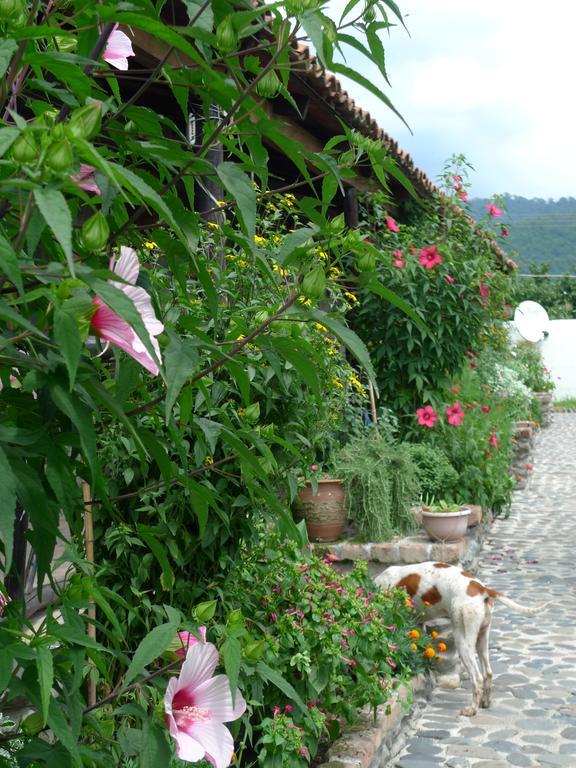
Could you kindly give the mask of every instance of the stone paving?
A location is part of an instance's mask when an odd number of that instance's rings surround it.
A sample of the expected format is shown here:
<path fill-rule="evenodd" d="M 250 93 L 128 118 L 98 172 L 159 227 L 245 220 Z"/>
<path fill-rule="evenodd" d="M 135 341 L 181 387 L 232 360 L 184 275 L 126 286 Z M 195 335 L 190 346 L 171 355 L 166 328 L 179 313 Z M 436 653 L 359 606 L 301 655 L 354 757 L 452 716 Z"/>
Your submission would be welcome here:
<path fill-rule="evenodd" d="M 556 413 L 552 426 L 538 434 L 533 461 L 534 471 L 526 488 L 515 493 L 511 517 L 495 522 L 488 532 L 476 571 L 483 582 L 516 600 L 537 603 L 552 599 L 556 602 L 540 615 L 532 617 L 515 613 L 501 604 L 496 606 L 491 637 L 491 658 L 494 674 L 493 705 L 470 719 L 457 714 L 470 695 L 469 680 L 463 680 L 464 688 L 450 689 L 436 688 L 432 697 L 415 717 L 404 748 L 385 768 L 493 768 L 562 766 L 576 768 L 576 413 Z"/>

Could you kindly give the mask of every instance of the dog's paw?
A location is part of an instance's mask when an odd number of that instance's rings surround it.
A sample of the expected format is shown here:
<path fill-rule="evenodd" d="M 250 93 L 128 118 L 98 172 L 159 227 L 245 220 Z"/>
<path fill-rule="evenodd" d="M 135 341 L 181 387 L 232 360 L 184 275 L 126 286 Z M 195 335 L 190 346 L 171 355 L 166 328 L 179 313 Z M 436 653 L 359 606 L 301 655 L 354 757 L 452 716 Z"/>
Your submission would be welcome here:
<path fill-rule="evenodd" d="M 460 714 L 467 717 L 471 717 L 477 714 L 477 708 L 471 706 L 463 708 L 460 712 Z"/>

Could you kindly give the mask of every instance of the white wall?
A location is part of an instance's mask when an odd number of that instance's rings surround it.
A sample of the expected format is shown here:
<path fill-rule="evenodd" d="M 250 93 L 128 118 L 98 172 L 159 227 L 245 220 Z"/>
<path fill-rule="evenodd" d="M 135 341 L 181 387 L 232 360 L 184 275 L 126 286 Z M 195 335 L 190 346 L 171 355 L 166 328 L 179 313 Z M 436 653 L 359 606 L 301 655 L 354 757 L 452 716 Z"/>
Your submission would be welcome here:
<path fill-rule="evenodd" d="M 549 336 L 536 344 L 542 355 L 544 364 L 550 371 L 555 385 L 554 396 L 556 400 L 568 398 L 576 398 L 576 319 L 567 320 L 551 320 L 549 324 Z M 510 330 L 513 342 L 521 338 L 515 328 L 513 323 L 510 323 Z"/>

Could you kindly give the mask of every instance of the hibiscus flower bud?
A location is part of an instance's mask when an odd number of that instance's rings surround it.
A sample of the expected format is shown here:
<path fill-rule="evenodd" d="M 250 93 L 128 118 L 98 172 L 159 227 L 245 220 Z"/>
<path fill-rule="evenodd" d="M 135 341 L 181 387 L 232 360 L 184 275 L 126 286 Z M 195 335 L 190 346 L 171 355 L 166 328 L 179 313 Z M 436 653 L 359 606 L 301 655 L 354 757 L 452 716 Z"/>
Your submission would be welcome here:
<path fill-rule="evenodd" d="M 12 145 L 11 150 L 11 156 L 18 164 L 31 164 L 38 158 L 38 149 L 32 131 L 28 130 L 24 130 L 19 136 Z"/>
<path fill-rule="evenodd" d="M 67 139 L 64 139 L 53 144 L 48 150 L 45 161 L 47 166 L 56 173 L 60 173 L 68 170 L 73 163 L 74 157 L 72 147 Z"/>
<path fill-rule="evenodd" d="M 375 270 L 376 264 L 376 257 L 374 253 L 368 251 L 358 255 L 356 259 L 356 266 L 359 271 L 364 272 L 370 272 Z"/>
<path fill-rule="evenodd" d="M 75 110 L 72 114 L 68 126 L 68 134 L 73 138 L 91 139 L 99 130 L 101 122 L 102 113 L 101 102 L 97 101 Z"/>
<path fill-rule="evenodd" d="M 245 409 L 245 417 L 248 422 L 253 423 L 259 420 L 260 414 L 260 403 L 253 403 Z"/>
<path fill-rule="evenodd" d="M 255 315 L 254 319 L 257 325 L 261 325 L 266 322 L 269 318 L 270 317 L 269 313 L 265 310 L 259 310 Z"/>
<path fill-rule="evenodd" d="M 110 231 L 106 220 L 102 213 L 99 211 L 85 221 L 82 227 L 81 233 L 84 246 L 91 251 L 96 251 L 101 249 L 106 243 L 108 239 Z"/>
<path fill-rule="evenodd" d="M 258 82 L 255 89 L 257 94 L 263 98 L 273 98 L 277 94 L 281 84 L 277 74 L 272 68 L 266 72 L 262 78 Z"/>
<path fill-rule="evenodd" d="M 228 15 L 218 25 L 216 29 L 216 41 L 217 47 L 220 52 L 225 54 L 236 50 L 238 43 L 238 36 L 233 24 L 232 16 Z"/>
<path fill-rule="evenodd" d="M 319 298 L 324 295 L 326 288 L 326 277 L 322 266 L 316 265 L 303 277 L 301 289 L 303 295 L 308 298 Z"/>

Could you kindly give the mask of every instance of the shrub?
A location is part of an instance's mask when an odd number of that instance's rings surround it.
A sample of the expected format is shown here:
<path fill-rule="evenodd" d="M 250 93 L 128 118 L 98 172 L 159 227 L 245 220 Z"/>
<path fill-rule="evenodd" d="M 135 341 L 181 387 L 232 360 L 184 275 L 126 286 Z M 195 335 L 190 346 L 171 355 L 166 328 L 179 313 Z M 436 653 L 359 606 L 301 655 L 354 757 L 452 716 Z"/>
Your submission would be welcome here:
<path fill-rule="evenodd" d="M 410 455 L 415 466 L 423 498 L 444 498 L 451 499 L 455 494 L 458 481 L 458 474 L 449 460 L 445 451 L 440 448 L 434 448 L 425 444 L 410 445 Z"/>
<path fill-rule="evenodd" d="M 431 643 L 423 632 L 416 642 L 407 633 L 413 629 L 416 618 L 404 591 L 385 593 L 377 590 L 367 575 L 365 562 L 346 575 L 337 570 L 332 556 L 321 557 L 309 548 L 303 549 L 293 542 L 269 533 L 224 584 L 224 598 L 243 612 L 250 643 L 243 644 L 245 658 L 240 676 L 240 686 L 246 699 L 253 702 L 251 721 L 244 717 L 245 736 L 241 733 L 237 743 L 243 743 L 254 728 L 253 753 L 260 766 L 294 768 L 309 765 L 309 757 L 316 754 L 320 739 L 338 735 L 340 720 L 354 721 L 360 708 L 385 704 L 396 687 L 427 665 L 423 652 Z"/>
<path fill-rule="evenodd" d="M 545 392 L 552 391 L 555 387 L 550 372 L 543 363 L 540 351 L 533 343 L 522 341 L 516 345 L 512 351 L 513 366 L 524 385 L 534 392 Z"/>
<path fill-rule="evenodd" d="M 349 515 L 357 524 L 363 537 L 372 541 L 388 540 L 396 534 L 409 532 L 415 528 L 415 521 L 410 508 L 419 497 L 419 486 L 409 448 L 406 444 L 389 442 L 377 438 L 373 430 L 369 430 L 365 434 L 351 440 L 336 456 L 334 461 L 335 475 L 344 481 Z"/>

